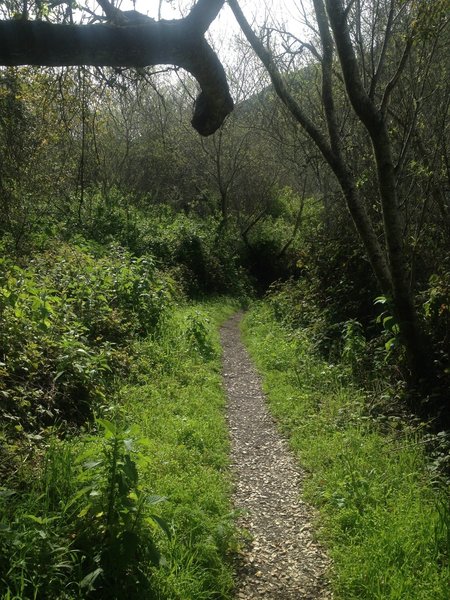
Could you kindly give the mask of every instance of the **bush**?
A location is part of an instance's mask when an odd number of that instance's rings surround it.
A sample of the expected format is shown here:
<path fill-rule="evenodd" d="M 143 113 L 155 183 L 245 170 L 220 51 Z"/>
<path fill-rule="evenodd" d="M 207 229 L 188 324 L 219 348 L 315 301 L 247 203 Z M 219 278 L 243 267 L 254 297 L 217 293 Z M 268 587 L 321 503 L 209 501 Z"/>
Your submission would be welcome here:
<path fill-rule="evenodd" d="M 222 229 L 220 219 L 213 215 L 201 216 L 195 212 L 193 204 L 189 213 L 179 211 L 167 204 L 154 205 L 150 199 L 132 197 L 114 187 L 106 195 L 94 187 L 86 191 L 85 203 L 82 208 L 81 223 L 66 226 L 64 234 L 70 240 L 81 231 L 85 237 L 93 241 L 98 245 L 118 244 L 138 257 L 152 256 L 156 264 L 165 270 L 170 270 L 176 279 L 182 286 L 187 295 L 194 296 L 209 294 L 230 294 L 243 297 L 249 293 L 250 287 L 247 275 L 241 265 L 241 239 L 234 228 Z"/>
<path fill-rule="evenodd" d="M 122 349 L 132 338 L 154 331 L 163 315 L 170 307 L 173 295 L 173 286 L 169 278 L 162 276 L 157 270 L 151 257 L 136 258 L 120 246 L 112 245 L 101 253 L 98 248 L 81 243 L 70 247 L 64 244 L 58 245 L 32 260 L 27 267 L 21 267 L 9 260 L 0 259 L 0 304 L 1 374 L 0 392 L 2 400 L 1 412 L 18 430 L 58 421 L 83 422 L 91 412 L 93 405 L 102 400 L 114 373 L 117 377 L 127 366 L 128 359 Z"/>

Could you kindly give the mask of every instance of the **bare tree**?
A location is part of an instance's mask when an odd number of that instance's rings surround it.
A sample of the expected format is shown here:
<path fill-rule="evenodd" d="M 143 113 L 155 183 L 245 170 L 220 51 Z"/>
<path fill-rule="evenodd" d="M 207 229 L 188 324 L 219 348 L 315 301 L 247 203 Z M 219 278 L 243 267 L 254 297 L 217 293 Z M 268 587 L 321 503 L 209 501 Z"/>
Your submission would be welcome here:
<path fill-rule="evenodd" d="M 416 385 L 433 380 L 432 355 L 416 313 L 408 263 L 403 242 L 404 233 L 398 195 L 393 143 L 389 130 L 391 97 L 401 79 L 414 44 L 413 16 L 414 8 L 413 3 L 400 3 L 394 0 L 387 3 L 387 13 L 380 10 L 379 3 L 371 16 L 372 29 L 367 29 L 366 3 L 349 1 L 345 4 L 340 0 L 312 0 L 316 23 L 314 27 L 319 39 L 319 48 L 307 43 L 302 43 L 313 55 L 322 72 L 321 100 L 324 130 L 320 120 L 313 118 L 289 88 L 273 55 L 253 31 L 236 0 L 227 0 L 247 39 L 269 72 L 276 93 L 306 134 L 311 138 L 336 177 L 382 292 L 391 299 L 407 356 L 412 379 Z M 379 239 L 378 230 L 357 185 L 357 174 L 349 160 L 350 154 L 344 146 L 344 137 L 336 106 L 337 82 L 343 82 L 347 99 L 357 120 L 367 133 L 372 143 L 372 164 L 378 180 L 378 200 L 381 207 L 384 243 Z M 403 46 L 398 58 L 387 66 L 387 58 L 394 43 Z M 394 35 L 394 20 L 403 24 L 401 35 Z M 369 39 L 369 52 L 365 49 L 367 35 Z M 380 25 L 381 13 L 385 22 Z"/>

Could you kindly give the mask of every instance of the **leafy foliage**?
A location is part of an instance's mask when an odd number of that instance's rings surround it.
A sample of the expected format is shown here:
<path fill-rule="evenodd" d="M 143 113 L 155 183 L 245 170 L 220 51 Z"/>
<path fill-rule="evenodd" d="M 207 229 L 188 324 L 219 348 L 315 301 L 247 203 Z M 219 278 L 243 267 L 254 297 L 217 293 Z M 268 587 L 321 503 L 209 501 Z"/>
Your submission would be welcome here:
<path fill-rule="evenodd" d="M 115 376 L 127 369 L 127 359 L 121 348 L 134 337 L 154 331 L 159 321 L 170 306 L 173 288 L 170 279 L 159 274 L 152 259 L 148 257 L 135 258 L 123 248 L 113 245 L 99 253 L 87 245 L 69 245 L 61 244 L 33 259 L 27 267 L 20 267 L 9 259 L 0 259 L 0 313 L 2 369 L 2 414 L 18 429 L 33 429 L 39 424 L 48 424 L 58 421 L 83 422 L 95 406 L 103 401 L 114 371 Z"/>
<path fill-rule="evenodd" d="M 448 435 L 444 432 L 421 434 L 410 429 L 402 400 L 408 374 L 398 320 L 376 283 L 335 182 L 308 139 L 299 132 L 269 86 L 261 90 L 265 77 L 239 45 L 233 80 L 239 99 L 235 113 L 211 139 L 200 141 L 181 125 L 192 105 L 192 82 L 158 74 L 82 67 L 62 69 L 8 68 L 0 70 L 0 413 L 0 568 L 1 594 L 8 598 L 71 598 L 140 596 L 176 599 L 229 597 L 232 582 L 224 558 L 233 546 L 233 516 L 227 503 L 226 452 L 215 323 L 231 306 L 178 308 L 189 299 L 224 293 L 246 301 L 254 290 L 265 293 L 270 315 L 262 310 L 249 320 L 256 330 L 268 328 L 263 364 L 273 375 L 277 409 L 314 473 L 310 495 L 325 512 L 327 534 L 349 551 L 335 556 L 346 567 L 336 584 L 343 598 L 440 597 L 440 580 L 433 565 L 447 565 L 448 514 L 427 484 L 439 487 L 448 464 Z M 448 418 L 450 304 L 448 170 L 448 80 L 446 0 L 416 1 L 371 9 L 371 3 L 350 3 L 348 15 L 364 85 L 379 106 L 383 88 L 393 86 L 386 116 L 394 161 L 408 277 L 422 324 L 433 342 L 436 388 L 417 401 L 428 404 L 436 428 Z M 353 114 L 337 70 L 332 76 L 338 135 L 345 161 L 380 241 L 384 226 L 371 144 Z M 321 94 L 321 63 L 308 47 L 282 54 L 292 41 L 285 34 L 276 61 L 309 120 L 326 132 Z M 70 5 L 11 1 L 2 4 L 2 15 L 13 18 L 32 16 L 69 22 L 73 13 Z M 396 461 L 390 463 L 380 432 L 386 432 Z M 110 406 L 124 404 L 127 414 L 116 419 Z M 170 498 L 155 509 L 154 489 Z M 419 487 L 410 492 L 403 473 Z M 416 587 L 414 569 L 426 574 Z M 402 63 L 403 48 L 410 38 L 412 44 Z M 424 448 L 431 458 L 422 470 Z M 277 44 L 275 28 L 266 41 Z M 123 398 L 116 397 L 125 381 Z"/>

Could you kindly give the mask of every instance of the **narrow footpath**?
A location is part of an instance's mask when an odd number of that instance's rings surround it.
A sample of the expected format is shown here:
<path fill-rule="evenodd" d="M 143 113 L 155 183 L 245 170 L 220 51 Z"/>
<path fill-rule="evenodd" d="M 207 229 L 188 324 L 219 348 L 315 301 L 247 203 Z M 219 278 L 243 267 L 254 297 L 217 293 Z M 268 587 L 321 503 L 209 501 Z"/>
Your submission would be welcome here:
<path fill-rule="evenodd" d="M 242 513 L 239 524 L 250 536 L 236 569 L 236 600 L 254 600 L 262 598 L 269 600 L 321 600 L 333 598 L 328 588 L 325 575 L 329 562 L 322 549 L 314 540 L 312 528 L 313 510 L 301 500 L 303 474 L 298 468 L 285 440 L 281 437 L 267 408 L 259 377 L 240 339 L 239 324 L 242 315 L 237 313 L 221 329 L 221 339 L 224 353 L 223 364 L 224 383 L 228 399 L 228 416 L 231 440 L 231 461 L 235 484 L 234 507 Z"/>

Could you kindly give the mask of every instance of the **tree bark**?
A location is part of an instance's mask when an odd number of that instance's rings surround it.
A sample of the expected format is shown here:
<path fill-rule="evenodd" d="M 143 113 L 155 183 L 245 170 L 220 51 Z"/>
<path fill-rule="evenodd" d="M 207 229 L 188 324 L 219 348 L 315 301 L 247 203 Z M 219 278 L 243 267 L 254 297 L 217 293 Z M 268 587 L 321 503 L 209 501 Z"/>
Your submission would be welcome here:
<path fill-rule="evenodd" d="M 392 292 L 394 309 L 407 355 L 412 378 L 417 385 L 421 381 L 429 381 L 432 376 L 432 358 L 430 350 L 431 346 L 426 340 L 420 325 L 409 283 L 409 272 L 405 256 L 403 240 L 403 231 L 397 195 L 397 187 L 391 143 L 385 116 L 365 91 L 361 78 L 347 23 L 347 16 L 341 0 L 325 0 L 348 96 L 355 112 L 369 133 L 372 142 L 377 172 L 379 191 L 382 208 L 384 230 L 392 284 Z"/>
<path fill-rule="evenodd" d="M 209 135 L 218 129 L 227 115 L 233 110 L 233 104 L 224 69 L 217 56 L 203 36 L 210 22 L 216 15 L 223 1 L 212 1 L 207 7 L 204 2 L 198 2 L 185 19 L 166 21 L 147 21 L 137 24 L 114 25 L 110 24 L 73 25 L 24 20 L 0 21 L 0 64 L 4 66 L 32 65 L 41 66 L 68 66 L 79 65 L 129 67 L 141 67 L 166 64 L 182 67 L 193 75 L 201 87 L 201 92 L 196 101 L 192 123 L 195 129 L 202 135 Z M 206 12 L 199 11 L 203 6 Z"/>

